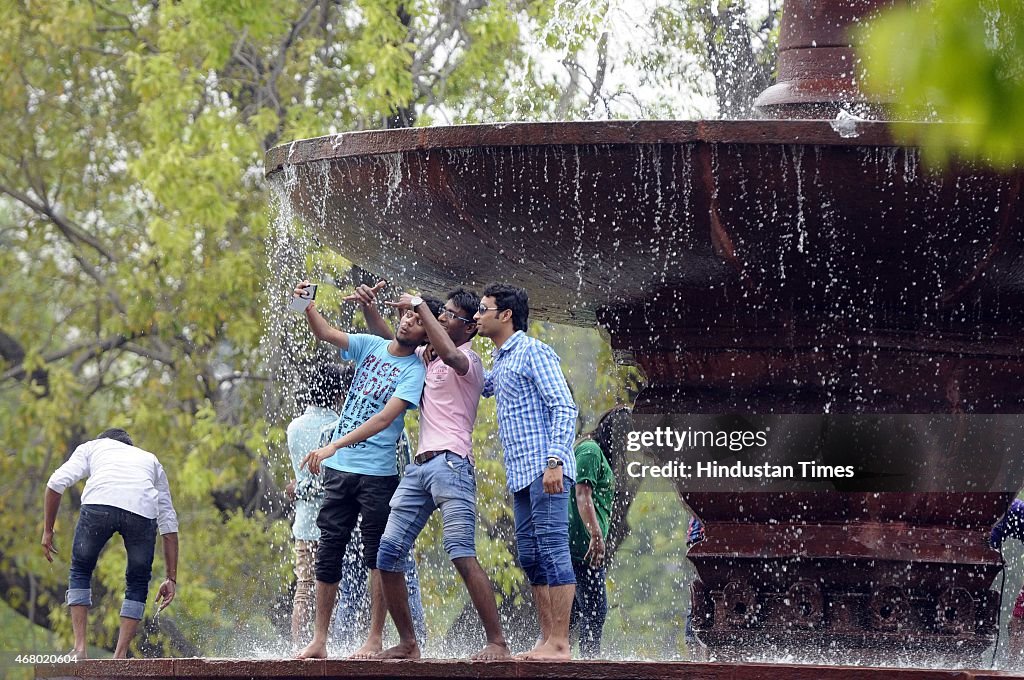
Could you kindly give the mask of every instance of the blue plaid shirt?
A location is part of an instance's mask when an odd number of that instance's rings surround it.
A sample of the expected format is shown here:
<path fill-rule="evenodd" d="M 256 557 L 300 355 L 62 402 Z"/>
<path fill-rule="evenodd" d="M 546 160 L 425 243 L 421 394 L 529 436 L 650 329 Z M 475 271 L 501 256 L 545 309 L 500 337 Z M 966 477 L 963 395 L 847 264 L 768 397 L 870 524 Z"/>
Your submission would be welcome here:
<path fill-rule="evenodd" d="M 483 395 L 496 397 L 499 434 L 503 446 L 508 488 L 513 492 L 523 489 L 544 473 L 548 456 L 556 456 L 564 462 L 564 475 L 574 481 L 576 476 L 575 457 L 571 452 L 578 409 L 573 400 L 561 370 L 558 356 L 551 347 L 517 330 L 503 345 L 492 352 L 495 367 L 486 374 Z"/>

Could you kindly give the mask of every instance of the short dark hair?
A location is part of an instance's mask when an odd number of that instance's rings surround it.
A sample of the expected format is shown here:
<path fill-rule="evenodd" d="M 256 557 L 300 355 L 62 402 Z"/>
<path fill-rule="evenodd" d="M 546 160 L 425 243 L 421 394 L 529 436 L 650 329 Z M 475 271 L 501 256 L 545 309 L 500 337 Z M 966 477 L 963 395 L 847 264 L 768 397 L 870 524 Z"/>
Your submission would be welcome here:
<path fill-rule="evenodd" d="M 482 297 L 493 297 L 499 313 L 507 309 L 512 310 L 512 323 L 515 330 L 526 331 L 528 326 L 529 304 L 527 291 L 523 288 L 512 286 L 508 284 L 497 283 L 487 286 L 483 292 Z"/>
<path fill-rule="evenodd" d="M 590 435 L 593 440 L 599 447 L 611 465 L 620 456 L 625 449 L 625 443 L 628 433 L 632 428 L 632 411 L 628 406 L 620 404 L 605 412 L 599 417 L 597 424 Z"/>
<path fill-rule="evenodd" d="M 435 318 L 440 314 L 444 306 L 444 302 L 437 298 L 432 296 L 425 295 L 421 296 L 424 302 L 428 307 Z"/>
<path fill-rule="evenodd" d="M 346 391 L 353 377 L 353 367 L 347 363 L 341 366 L 331 363 L 319 365 L 314 369 L 309 380 L 308 395 L 310 404 L 324 408 L 335 408 L 341 395 Z"/>
<path fill-rule="evenodd" d="M 129 434 L 125 430 L 118 428 L 111 428 L 104 431 L 97 436 L 97 439 L 111 439 L 130 446 L 134 446 L 133 442 Z"/>
<path fill-rule="evenodd" d="M 476 292 L 462 288 L 458 288 L 451 291 L 447 294 L 447 299 L 461 309 L 464 317 L 471 319 L 478 310 L 481 298 Z"/>

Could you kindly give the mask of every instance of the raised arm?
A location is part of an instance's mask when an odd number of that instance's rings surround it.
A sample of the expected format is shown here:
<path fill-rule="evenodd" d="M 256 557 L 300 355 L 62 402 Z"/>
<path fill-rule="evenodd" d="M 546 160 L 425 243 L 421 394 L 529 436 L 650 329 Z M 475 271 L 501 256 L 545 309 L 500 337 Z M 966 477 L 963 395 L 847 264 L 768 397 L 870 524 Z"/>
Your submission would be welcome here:
<path fill-rule="evenodd" d="M 390 340 L 394 339 L 394 331 L 380 313 L 377 303 L 377 295 L 386 285 L 386 281 L 380 280 L 372 287 L 365 284 L 359 285 L 352 294 L 345 297 L 345 301 L 353 301 L 359 303 L 364 315 L 368 331 L 372 334 Z"/>
<path fill-rule="evenodd" d="M 425 302 L 421 302 L 414 310 L 412 306 L 413 296 L 407 293 L 403 293 L 398 302 L 386 302 L 387 305 L 396 307 L 403 312 L 410 309 L 417 313 L 427 334 L 431 346 L 436 354 L 447 365 L 453 368 L 461 377 L 468 373 L 470 366 L 469 358 L 456 347 L 446 331 L 437 318 L 433 316 Z"/>
<path fill-rule="evenodd" d="M 314 474 L 319 474 L 321 462 L 332 456 L 339 450 L 361 442 L 383 431 L 393 422 L 395 418 L 400 417 L 411 404 L 400 397 L 392 397 L 385 405 L 383 409 L 372 416 L 359 426 L 339 439 L 311 452 L 304 458 L 300 467 L 306 467 Z"/>
<path fill-rule="evenodd" d="M 319 339 L 330 343 L 344 350 L 348 350 L 348 333 L 335 328 L 329 324 L 316 308 L 315 302 L 311 301 L 305 310 L 306 319 L 314 335 Z M 294 292 L 294 297 L 300 297 L 303 289 L 310 285 L 308 281 L 304 281 L 296 285 Z"/>

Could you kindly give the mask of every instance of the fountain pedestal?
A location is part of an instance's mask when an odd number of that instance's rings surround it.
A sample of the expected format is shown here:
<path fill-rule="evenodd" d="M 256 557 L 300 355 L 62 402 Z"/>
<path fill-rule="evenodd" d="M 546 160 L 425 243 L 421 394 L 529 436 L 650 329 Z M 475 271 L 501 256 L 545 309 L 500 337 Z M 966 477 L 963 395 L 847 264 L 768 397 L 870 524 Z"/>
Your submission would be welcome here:
<path fill-rule="evenodd" d="M 1015 414 L 1024 413 L 1024 361 L 1018 341 L 1024 322 L 1024 217 L 1020 170 L 1002 174 L 963 164 L 932 175 L 920 165 L 918 151 L 895 142 L 882 121 L 756 120 L 483 125 L 357 133 L 296 142 L 267 153 L 268 175 L 279 177 L 291 204 L 328 244 L 362 267 L 431 292 L 501 280 L 528 288 L 534 318 L 605 328 L 614 350 L 640 364 L 649 382 L 635 409 L 641 418 L 683 413 L 698 416 L 818 417 L 817 427 L 834 433 L 843 416 L 875 418 L 880 432 L 912 431 L 907 448 L 894 450 L 887 435 L 851 448 L 843 437 L 814 440 L 827 446 L 772 453 L 851 456 L 861 473 L 853 481 L 787 488 L 701 487 L 679 480 L 677 491 L 708 527 L 708 540 L 689 553 L 698 573 L 695 600 L 698 633 L 724 659 L 774 652 L 796 658 L 849 654 L 856 660 L 974 664 L 996 634 L 997 597 L 990 589 L 1001 568 L 999 553 L 987 547 L 987 532 L 1024 482 L 1005 446 L 1019 431 Z M 785 44 L 806 51 L 780 71 L 788 80 L 765 93 L 760 103 L 767 113 L 798 118 L 863 97 L 843 85 L 856 81 L 833 55 L 852 53 L 846 26 L 888 3 L 864 0 L 836 3 L 790 0 L 783 26 Z M 900 420 L 901 414 L 936 417 L 943 442 L 928 437 L 929 427 Z M 904 466 L 902 481 L 886 477 L 885 466 Z"/>
<path fill-rule="evenodd" d="M 453 659 L 412 661 L 282 660 L 196 659 L 132 659 L 128 660 L 90 660 L 74 664 L 39 666 L 35 667 L 35 678 L 50 680 L 132 680 L 136 678 L 198 680 L 219 680 L 223 678 L 243 678 L 247 680 L 281 680 L 312 677 L 333 680 L 360 678 L 368 680 L 458 680 L 517 680 L 521 678 L 612 680 L 678 680 L 697 677 L 707 680 L 774 680 L 781 673 L 790 680 L 983 680 L 1024 676 L 1005 673 L 977 670 L 953 671 L 751 664 L 740 667 L 727 664 L 695 664 L 632 662 L 577 661 L 557 663 L 529 662 L 471 662 Z"/>

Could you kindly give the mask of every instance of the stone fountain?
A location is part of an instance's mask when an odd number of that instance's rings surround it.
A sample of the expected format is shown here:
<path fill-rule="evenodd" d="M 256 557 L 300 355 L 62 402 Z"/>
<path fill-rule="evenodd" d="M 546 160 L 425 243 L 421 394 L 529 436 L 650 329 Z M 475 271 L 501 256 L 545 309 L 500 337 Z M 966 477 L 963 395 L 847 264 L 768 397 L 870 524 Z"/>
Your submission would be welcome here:
<path fill-rule="evenodd" d="M 682 498 L 707 524 L 708 539 L 689 552 L 699 577 L 693 588 L 696 630 L 720 659 L 744 660 L 767 645 L 790 658 L 848 658 L 861 662 L 978 664 L 997 634 L 999 594 L 991 588 L 1002 567 L 1001 555 L 987 546 L 987 532 L 1024 482 L 1012 444 L 1023 440 L 1017 414 L 1024 413 L 1024 362 L 1018 341 L 1024 315 L 1024 215 L 1020 203 L 1022 172 L 1000 174 L 962 163 L 936 175 L 922 167 L 918 150 L 894 141 L 885 120 L 888 103 L 860 91 L 851 28 L 893 0 L 788 0 L 782 21 L 778 82 L 758 98 L 763 120 L 500 124 L 363 132 L 299 141 L 269 151 L 266 172 L 286 186 L 292 205 L 324 241 L 364 268 L 431 291 L 503 280 L 527 287 L 536 318 L 603 329 L 617 353 L 641 366 L 649 381 L 635 408 L 646 425 L 713 423 L 740 417 L 781 433 L 765 450 L 743 452 L 744 460 L 843 460 L 859 471 L 855 479 L 772 483 L 675 483 Z M 664 461 L 680 455 L 651 450 Z"/>

